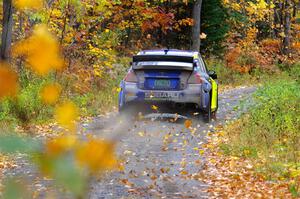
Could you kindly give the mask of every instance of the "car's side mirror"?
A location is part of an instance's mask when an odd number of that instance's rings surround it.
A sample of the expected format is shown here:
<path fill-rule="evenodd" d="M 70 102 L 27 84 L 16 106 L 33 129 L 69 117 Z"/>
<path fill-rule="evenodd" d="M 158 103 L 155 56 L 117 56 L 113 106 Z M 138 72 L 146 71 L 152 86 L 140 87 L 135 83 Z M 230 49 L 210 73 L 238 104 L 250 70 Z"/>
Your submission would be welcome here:
<path fill-rule="evenodd" d="M 218 78 L 216 72 L 211 70 L 209 72 L 208 70 L 208 75 L 213 79 L 217 79 Z"/>
<path fill-rule="evenodd" d="M 130 64 L 131 67 L 133 63 L 132 61 L 128 64 Z"/>

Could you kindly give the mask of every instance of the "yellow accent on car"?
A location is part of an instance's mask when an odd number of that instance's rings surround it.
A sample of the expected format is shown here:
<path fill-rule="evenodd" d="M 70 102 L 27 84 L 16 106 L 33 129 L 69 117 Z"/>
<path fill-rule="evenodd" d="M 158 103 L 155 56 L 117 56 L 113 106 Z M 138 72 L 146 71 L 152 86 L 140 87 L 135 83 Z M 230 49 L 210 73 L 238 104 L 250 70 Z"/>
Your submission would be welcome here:
<path fill-rule="evenodd" d="M 211 101 L 212 99 L 211 104 L 211 110 L 212 112 L 216 110 L 217 109 L 217 105 L 218 95 L 217 97 L 218 93 L 218 86 L 216 82 L 216 81 L 211 78 L 210 79 L 212 86 L 212 96 Z"/>

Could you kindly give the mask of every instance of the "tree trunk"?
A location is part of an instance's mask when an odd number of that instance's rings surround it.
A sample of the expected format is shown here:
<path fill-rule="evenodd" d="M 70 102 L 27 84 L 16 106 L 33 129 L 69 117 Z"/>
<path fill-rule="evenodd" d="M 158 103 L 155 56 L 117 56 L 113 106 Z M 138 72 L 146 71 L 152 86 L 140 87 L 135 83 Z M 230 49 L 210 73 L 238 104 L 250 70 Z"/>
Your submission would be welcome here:
<path fill-rule="evenodd" d="M 291 0 L 285 0 L 284 11 L 284 31 L 283 48 L 283 54 L 288 55 L 290 52 L 290 41 L 291 19 Z"/>
<path fill-rule="evenodd" d="M 280 31 L 281 33 L 281 25 L 282 11 L 281 13 L 282 9 L 282 4 L 281 2 L 277 2 L 276 4 L 275 2 L 274 13 L 274 23 L 273 21 L 274 26 L 273 31 L 274 29 L 274 35 L 277 39 L 279 36 Z"/>
<path fill-rule="evenodd" d="M 0 52 L 2 61 L 3 60 L 5 60 L 9 59 L 11 45 L 12 35 L 13 16 L 13 13 L 12 0 L 3 0 L 3 22 L 2 39 L 1 52 Z"/>
<path fill-rule="evenodd" d="M 201 14 L 202 0 L 196 0 L 196 1 L 193 7 L 193 18 L 194 24 L 192 30 L 192 50 L 195 51 L 199 51 L 200 49 L 201 40 L 200 39 L 200 32 L 201 18 Z"/>
<path fill-rule="evenodd" d="M 297 2 L 294 0 L 292 1 L 293 7 L 293 18 L 295 18 L 297 14 Z"/>

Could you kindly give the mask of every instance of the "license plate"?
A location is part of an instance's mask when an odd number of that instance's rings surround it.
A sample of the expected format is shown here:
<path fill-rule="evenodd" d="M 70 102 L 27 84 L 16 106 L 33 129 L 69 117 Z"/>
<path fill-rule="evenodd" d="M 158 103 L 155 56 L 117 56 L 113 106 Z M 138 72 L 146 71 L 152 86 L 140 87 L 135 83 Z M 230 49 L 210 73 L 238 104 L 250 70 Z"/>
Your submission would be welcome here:
<path fill-rule="evenodd" d="M 170 88 L 171 86 L 171 81 L 169 80 L 162 79 L 158 80 L 155 80 L 154 84 L 155 88 Z"/>
<path fill-rule="evenodd" d="M 145 98 L 151 99 L 155 100 L 153 99 L 166 99 L 175 98 L 179 98 L 179 93 L 171 92 L 148 92 L 146 93 L 145 94 Z"/>

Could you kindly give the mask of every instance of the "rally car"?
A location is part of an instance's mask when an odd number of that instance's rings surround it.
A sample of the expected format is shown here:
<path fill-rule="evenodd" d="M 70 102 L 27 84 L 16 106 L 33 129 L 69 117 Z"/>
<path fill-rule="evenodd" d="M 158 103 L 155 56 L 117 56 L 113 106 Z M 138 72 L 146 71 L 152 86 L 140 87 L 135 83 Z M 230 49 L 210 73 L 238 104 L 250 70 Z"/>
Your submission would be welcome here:
<path fill-rule="evenodd" d="M 201 56 L 198 52 L 179 50 L 167 50 L 146 50 L 139 52 L 135 57 L 134 55 L 128 72 L 125 77 L 121 82 L 120 86 L 119 101 L 119 110 L 122 111 L 130 105 L 138 104 L 138 102 L 147 103 L 155 103 L 160 102 L 182 104 L 193 104 L 195 108 L 195 112 L 200 110 L 204 113 L 206 121 L 210 122 L 211 118 L 215 117 L 218 107 L 218 84 L 216 83 L 217 75 L 214 71 L 208 71 L 206 65 Z"/>

